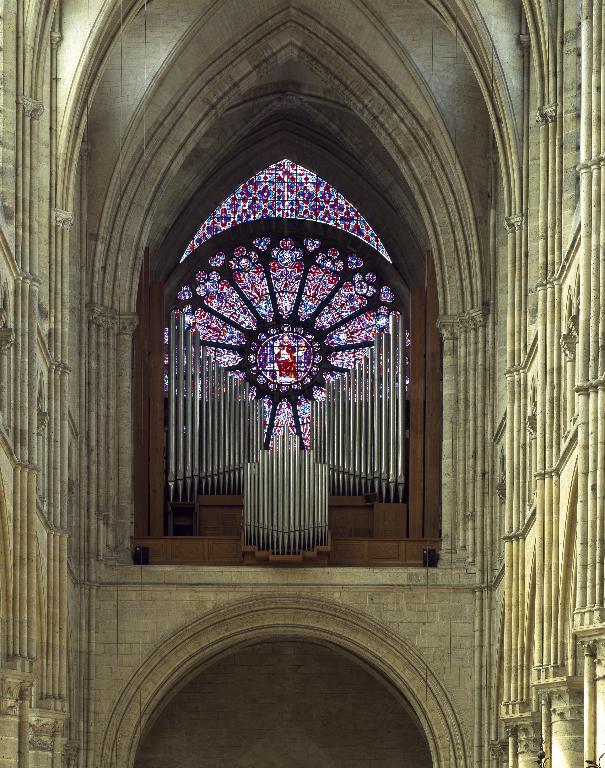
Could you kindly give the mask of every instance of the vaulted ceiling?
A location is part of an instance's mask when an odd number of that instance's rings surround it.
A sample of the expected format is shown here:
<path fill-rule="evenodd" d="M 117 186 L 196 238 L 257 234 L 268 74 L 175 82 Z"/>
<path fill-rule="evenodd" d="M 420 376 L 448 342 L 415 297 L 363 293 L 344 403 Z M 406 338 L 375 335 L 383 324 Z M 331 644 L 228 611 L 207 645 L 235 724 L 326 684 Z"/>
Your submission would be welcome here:
<path fill-rule="evenodd" d="M 247 1 L 150 0 L 144 5 L 123 3 L 121 19 L 108 7 L 67 1 L 63 11 L 59 94 L 63 111 L 62 140 L 66 148 L 74 131 L 87 143 L 88 232 L 92 250 L 103 269 L 94 276 L 93 294 L 111 304 L 117 290 L 133 303 L 142 249 L 148 244 L 156 273 L 164 279 L 171 273 L 193 232 L 220 200 L 255 171 L 286 156 L 318 172 L 357 206 L 384 241 L 400 279 L 410 286 L 423 280 L 426 250 L 435 257 L 442 312 L 479 306 L 484 292 L 488 167 L 495 123 L 497 147 L 513 156 L 517 147 L 520 57 L 517 44 L 521 16 L 520 3 L 507 0 L 456 3 L 437 0 L 345 0 Z"/>

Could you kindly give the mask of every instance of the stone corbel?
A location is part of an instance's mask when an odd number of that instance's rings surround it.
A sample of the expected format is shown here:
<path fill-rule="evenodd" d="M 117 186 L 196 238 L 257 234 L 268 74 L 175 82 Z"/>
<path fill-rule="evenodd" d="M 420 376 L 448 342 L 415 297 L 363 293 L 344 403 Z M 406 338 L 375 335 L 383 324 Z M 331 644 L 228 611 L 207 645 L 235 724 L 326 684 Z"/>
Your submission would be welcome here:
<path fill-rule="evenodd" d="M 37 434 L 42 435 L 46 429 L 49 419 L 49 415 L 47 411 L 39 410 L 37 414 L 38 419 L 37 428 Z"/>
<path fill-rule="evenodd" d="M 560 343 L 562 351 L 566 358 L 572 362 L 575 358 L 575 351 L 578 340 L 577 336 L 573 333 L 566 333 L 561 335 L 560 339 Z"/>
<path fill-rule="evenodd" d="M 564 689 L 551 692 L 551 712 L 553 721 L 573 721 L 582 720 L 583 716 L 583 696 L 581 691 Z"/>
<path fill-rule="evenodd" d="M 117 318 L 115 311 L 105 306 L 92 304 L 88 308 L 90 322 L 100 327 L 112 329 L 116 327 Z"/>
<path fill-rule="evenodd" d="M 458 328 L 458 318 L 454 316 L 449 316 L 443 315 L 437 321 L 437 327 L 444 341 L 452 341 L 457 338 Z"/>
<path fill-rule="evenodd" d="M 534 413 L 530 413 L 527 417 L 527 428 L 531 436 L 534 437 L 537 432 L 537 415 Z"/>
<path fill-rule="evenodd" d="M 499 740 L 492 740 L 489 745 L 490 755 L 501 763 L 504 764 L 508 761 L 508 739 L 501 739 Z"/>

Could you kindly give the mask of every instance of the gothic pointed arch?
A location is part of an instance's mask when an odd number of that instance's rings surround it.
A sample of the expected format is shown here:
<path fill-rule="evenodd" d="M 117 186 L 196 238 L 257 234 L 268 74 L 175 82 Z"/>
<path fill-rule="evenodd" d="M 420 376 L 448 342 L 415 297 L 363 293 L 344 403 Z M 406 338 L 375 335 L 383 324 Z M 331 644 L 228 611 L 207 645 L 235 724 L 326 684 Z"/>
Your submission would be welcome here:
<path fill-rule="evenodd" d="M 313 171 L 285 158 L 259 171 L 243 183 L 214 209 L 197 231 L 181 258 L 181 262 L 202 244 L 217 234 L 244 223 L 270 218 L 306 220 L 324 223 L 353 235 L 369 245 L 389 261 L 391 260 L 382 241 L 356 207 L 328 182 Z"/>

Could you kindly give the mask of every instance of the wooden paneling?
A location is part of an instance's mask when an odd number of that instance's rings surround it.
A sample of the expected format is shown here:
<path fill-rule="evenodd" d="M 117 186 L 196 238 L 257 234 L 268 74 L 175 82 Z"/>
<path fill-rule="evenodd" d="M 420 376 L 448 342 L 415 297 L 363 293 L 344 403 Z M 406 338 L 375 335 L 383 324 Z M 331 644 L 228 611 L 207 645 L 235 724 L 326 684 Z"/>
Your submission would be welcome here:
<path fill-rule="evenodd" d="M 274 555 L 268 552 L 257 552 L 255 547 L 242 546 L 242 537 L 200 536 L 182 537 L 148 537 L 132 538 L 132 548 L 139 546 L 149 548 L 149 561 L 151 565 L 173 564 L 194 565 L 248 565 L 324 567 L 329 566 L 422 566 L 424 548 L 440 549 L 440 541 L 436 539 L 375 539 L 366 537 L 342 538 L 330 535 L 328 547 L 317 547 L 316 551 L 301 553 L 297 556 L 286 556 Z"/>
<path fill-rule="evenodd" d="M 328 527 L 336 536 L 372 536 L 373 505 L 365 500 L 363 496 L 334 496 L 329 498 Z"/>
<path fill-rule="evenodd" d="M 408 521 L 407 518 L 407 505 L 403 504 L 379 503 L 374 503 L 373 514 L 373 537 L 377 539 L 386 538 L 406 538 Z"/>

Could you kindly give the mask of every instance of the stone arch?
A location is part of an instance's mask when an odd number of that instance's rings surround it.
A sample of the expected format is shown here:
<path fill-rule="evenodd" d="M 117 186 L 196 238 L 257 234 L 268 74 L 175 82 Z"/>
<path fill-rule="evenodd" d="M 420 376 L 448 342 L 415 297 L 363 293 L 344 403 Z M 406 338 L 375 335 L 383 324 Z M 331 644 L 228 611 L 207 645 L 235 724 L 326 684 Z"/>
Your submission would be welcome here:
<path fill-rule="evenodd" d="M 124 686 L 110 714 L 101 745 L 100 766 L 110 766 L 117 757 L 124 768 L 132 768 L 141 736 L 161 701 L 214 661 L 237 648 L 271 639 L 307 639 L 344 650 L 378 674 L 408 702 L 424 731 L 436 768 L 466 768 L 468 761 L 459 720 L 445 689 L 418 652 L 403 639 L 364 615 L 329 601 L 291 596 L 264 596 L 256 599 L 240 601 L 200 618 L 165 640 L 141 665 Z"/>
<path fill-rule="evenodd" d="M 164 188 L 176 168 L 181 167 L 197 138 L 212 127 L 221 113 L 228 108 L 235 92 L 242 93 L 257 82 L 258 74 L 294 50 L 304 65 L 317 71 L 346 104 L 352 105 L 399 166 L 409 185 L 427 231 L 436 270 L 441 313 L 448 314 L 479 308 L 483 299 L 483 279 L 479 245 L 468 187 L 453 158 L 453 146 L 435 115 L 439 129 L 434 136 L 427 129 L 421 116 L 398 90 L 381 81 L 361 59 L 351 62 L 341 53 L 342 42 L 309 19 L 300 20 L 278 15 L 252 38 L 241 43 L 242 52 L 226 51 L 217 63 L 214 71 L 192 81 L 181 94 L 182 112 L 179 117 L 171 104 L 161 106 L 162 113 L 153 129 L 154 141 L 149 143 L 147 156 L 143 159 L 137 139 L 142 112 L 133 121 L 125 138 L 122 166 L 115 169 L 101 215 L 95 260 L 106 265 L 104 270 L 94 270 L 93 296 L 98 303 L 130 311 L 134 305 L 138 271 L 149 229 L 159 207 Z M 312 53 L 304 46 L 312 35 L 315 49 Z M 238 79 L 235 85 L 230 73 L 237 63 Z M 363 102 L 354 95 L 367 94 Z M 151 92 L 147 102 L 151 106 L 153 97 Z"/>

